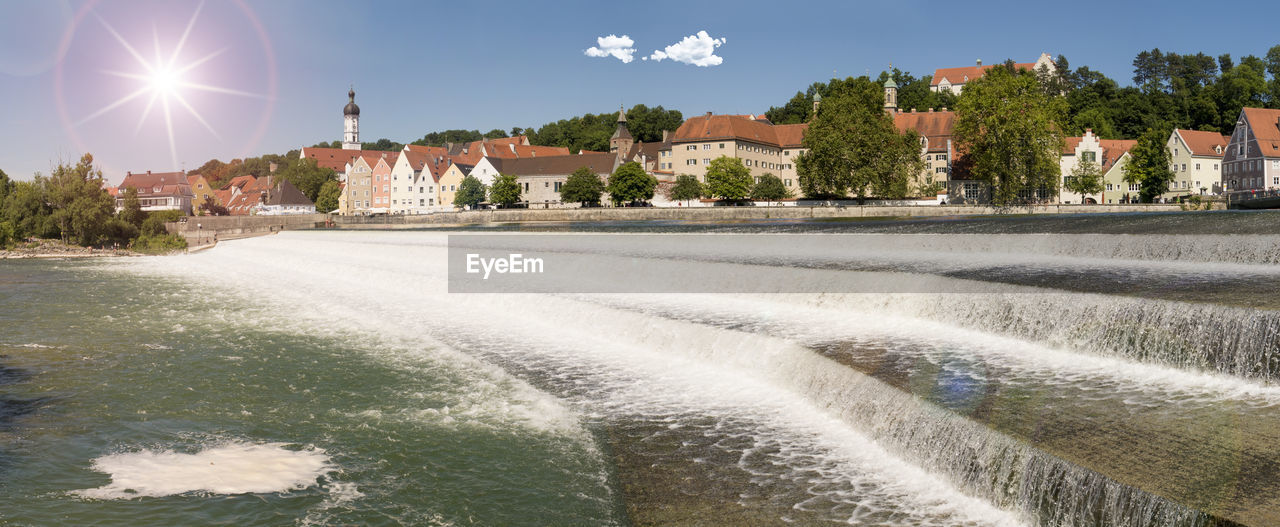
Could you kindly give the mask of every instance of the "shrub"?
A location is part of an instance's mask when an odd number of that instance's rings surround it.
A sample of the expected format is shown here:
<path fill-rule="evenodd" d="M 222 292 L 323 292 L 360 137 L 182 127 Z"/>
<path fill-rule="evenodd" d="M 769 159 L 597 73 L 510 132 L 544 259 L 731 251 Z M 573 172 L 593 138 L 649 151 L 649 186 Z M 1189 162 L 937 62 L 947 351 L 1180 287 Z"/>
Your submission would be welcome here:
<path fill-rule="evenodd" d="M 177 251 L 185 250 L 188 246 L 185 238 L 177 235 L 166 234 L 158 235 L 150 235 L 144 233 L 136 239 L 130 247 L 131 250 L 146 254 L 165 254 Z"/>

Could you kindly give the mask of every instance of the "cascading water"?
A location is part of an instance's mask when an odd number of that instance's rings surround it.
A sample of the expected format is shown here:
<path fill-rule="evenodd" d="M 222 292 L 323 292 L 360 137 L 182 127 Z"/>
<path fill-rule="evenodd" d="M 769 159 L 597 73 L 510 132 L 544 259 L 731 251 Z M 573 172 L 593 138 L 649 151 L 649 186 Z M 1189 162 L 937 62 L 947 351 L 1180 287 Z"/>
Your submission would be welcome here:
<path fill-rule="evenodd" d="M 290 364 L 277 418 L 264 406 L 236 399 L 235 384 L 226 385 L 226 409 L 165 420 L 166 427 L 222 437 L 232 414 L 248 426 L 200 451 L 156 441 L 80 449 L 90 455 L 66 461 L 74 473 L 110 468 L 121 480 L 99 477 L 58 489 L 25 486 L 24 470 L 16 471 L 2 497 L 46 501 L 48 510 L 92 511 L 95 488 L 110 500 L 127 500 L 126 478 L 152 478 L 149 473 L 112 468 L 139 459 L 187 460 L 249 452 L 321 467 L 323 486 L 308 489 L 307 474 L 284 481 L 274 500 L 322 499 L 322 503 L 289 508 L 302 524 L 393 517 L 425 524 L 457 523 L 485 510 L 484 522 L 519 522 L 494 511 L 516 505 L 537 522 L 676 524 L 1032 525 L 1059 526 L 1269 525 L 1280 519 L 1280 510 L 1270 500 L 1280 465 L 1280 389 L 1268 383 L 1276 374 L 1277 319 L 1273 311 L 1160 296 L 1104 294 L 1094 289 L 1029 287 L 1046 271 L 1100 270 L 1115 284 L 1158 282 L 1162 270 L 1184 277 L 1204 272 L 1238 282 L 1278 275 L 1273 240 L 1256 237 L 1223 240 L 1161 236 L 1056 238 L 914 236 L 905 246 L 882 236 L 863 237 L 865 243 L 761 250 L 708 236 L 696 251 L 661 253 L 626 239 L 601 257 L 673 259 L 717 273 L 756 269 L 765 274 L 818 269 L 809 278 L 846 274 L 927 289 L 956 282 L 956 273 L 975 273 L 991 293 L 673 294 L 447 294 L 446 237 L 435 233 L 289 232 L 230 243 L 199 254 L 92 264 L 88 272 L 153 289 L 177 288 L 171 299 L 210 295 L 197 311 L 169 310 L 169 318 L 195 317 L 239 304 L 323 345 L 315 358 L 287 343 L 269 359 L 219 350 L 214 362 L 268 368 L 272 360 Z M 268 380 L 244 381 L 238 368 L 213 368 L 210 376 L 179 382 L 214 391 L 223 377 L 265 390 Z M 180 388 L 139 413 L 113 412 L 106 430 L 135 427 L 130 416 L 154 415 Z M 234 339 L 230 328 L 206 337 L 207 324 L 183 323 L 184 342 Z M 204 490 L 152 503 L 153 507 L 202 505 Z M 174 351 L 145 349 L 144 364 L 164 371 Z M 244 500 L 207 520 L 228 522 L 258 505 Z M 281 427 L 277 421 L 331 421 L 310 440 L 306 428 Z M 136 384 L 136 377 L 94 379 L 88 370 L 84 386 Z M 443 492 L 442 485 L 479 489 L 470 499 Z M 417 444 L 434 445 L 425 459 L 395 445 Z M 429 514 L 412 514 L 416 500 L 437 501 Z M 355 375 L 363 363 L 385 378 Z M 182 360 L 197 360 L 202 351 L 186 346 Z M 467 459 L 477 461 L 474 472 L 456 467 Z M 392 378 L 396 391 L 375 395 Z M 370 446 L 353 440 L 386 435 Z M 327 401 L 313 409 L 306 393 Z"/>

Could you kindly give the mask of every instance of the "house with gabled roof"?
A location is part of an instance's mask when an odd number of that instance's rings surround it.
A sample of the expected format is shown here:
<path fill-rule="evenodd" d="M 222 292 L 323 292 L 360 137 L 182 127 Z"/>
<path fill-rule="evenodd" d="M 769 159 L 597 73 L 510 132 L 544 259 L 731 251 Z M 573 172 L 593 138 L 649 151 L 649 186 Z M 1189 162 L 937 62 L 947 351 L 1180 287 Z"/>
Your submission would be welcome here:
<path fill-rule="evenodd" d="M 1175 177 L 1170 183 L 1169 191 L 1160 196 L 1168 200 L 1194 195 L 1218 194 L 1222 193 L 1221 176 L 1221 164 L 1230 139 L 1216 132 L 1175 129 L 1171 133 L 1166 146 L 1170 154 L 1172 171 Z"/>
<path fill-rule="evenodd" d="M 706 170 L 713 159 L 724 156 L 740 159 L 755 178 L 770 173 L 781 178 L 786 186 L 798 192 L 798 178 L 795 167 L 795 158 L 805 151 L 801 141 L 808 124 L 777 125 L 753 115 L 715 115 L 709 113 L 688 119 L 670 136 L 670 161 L 662 161 L 659 166 L 672 165 L 671 173 L 692 175 L 704 181 Z"/>
<path fill-rule="evenodd" d="M 1243 108 L 1224 153 L 1222 179 L 1226 191 L 1239 191 L 1273 189 L 1280 188 L 1280 109 Z"/>
<path fill-rule="evenodd" d="M 391 214 L 422 214 L 440 209 L 438 188 L 440 176 L 448 169 L 450 163 L 446 148 L 414 145 L 407 145 L 401 152 L 391 170 Z"/>
<path fill-rule="evenodd" d="M 188 174 L 187 177 L 188 186 L 191 188 L 193 196 L 193 213 L 202 214 L 200 206 L 210 199 L 214 204 L 223 205 L 214 191 L 210 186 L 208 182 L 202 175 L 196 174 Z"/>
<path fill-rule="evenodd" d="M 118 195 L 116 199 L 116 209 L 123 209 L 124 189 L 135 188 L 143 211 L 178 210 L 187 215 L 192 215 L 194 195 L 188 181 L 185 171 L 157 173 L 149 171 L 145 173 L 137 173 L 127 172 L 126 176 L 118 188 Z"/>
<path fill-rule="evenodd" d="M 936 69 L 930 84 L 930 89 L 935 92 L 948 91 L 956 95 L 961 94 L 963 88 L 969 81 L 982 77 L 988 71 L 998 65 L 986 65 L 979 59 L 974 66 L 963 67 L 943 68 Z M 1016 68 L 1026 70 L 1040 71 L 1042 67 L 1047 69 L 1051 73 L 1057 73 L 1057 68 L 1055 63 L 1048 53 L 1042 53 L 1036 61 L 1031 63 L 1015 63 Z"/>
<path fill-rule="evenodd" d="M 1140 186 L 1124 181 L 1123 166 L 1127 163 L 1129 150 L 1137 143 L 1133 140 L 1108 140 L 1099 138 L 1088 128 L 1083 136 L 1064 138 L 1064 147 L 1060 161 L 1061 182 L 1058 201 L 1067 204 L 1088 204 L 1128 202 L 1137 198 Z M 1077 165 L 1083 162 L 1095 163 L 1100 171 L 1104 190 L 1096 194 L 1082 195 L 1067 190 L 1066 185 Z"/>
<path fill-rule="evenodd" d="M 560 190 L 570 174 L 582 167 L 586 167 L 599 177 L 606 180 L 623 161 L 616 153 L 594 153 L 589 154 L 550 156 L 523 158 L 485 158 L 499 174 L 515 175 L 521 190 L 521 200 L 533 208 L 548 208 L 570 206 L 577 206 L 577 203 L 565 205 L 560 198 Z"/>

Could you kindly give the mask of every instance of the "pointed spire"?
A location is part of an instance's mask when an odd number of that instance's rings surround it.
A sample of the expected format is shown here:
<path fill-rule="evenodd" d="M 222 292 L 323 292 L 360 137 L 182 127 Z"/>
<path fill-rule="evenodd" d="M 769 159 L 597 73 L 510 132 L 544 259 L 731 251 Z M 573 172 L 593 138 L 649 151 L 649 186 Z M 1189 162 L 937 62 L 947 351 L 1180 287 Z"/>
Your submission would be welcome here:
<path fill-rule="evenodd" d="M 617 122 L 620 123 L 625 123 L 626 119 L 624 107 L 620 104 L 620 109 L 618 118 Z"/>

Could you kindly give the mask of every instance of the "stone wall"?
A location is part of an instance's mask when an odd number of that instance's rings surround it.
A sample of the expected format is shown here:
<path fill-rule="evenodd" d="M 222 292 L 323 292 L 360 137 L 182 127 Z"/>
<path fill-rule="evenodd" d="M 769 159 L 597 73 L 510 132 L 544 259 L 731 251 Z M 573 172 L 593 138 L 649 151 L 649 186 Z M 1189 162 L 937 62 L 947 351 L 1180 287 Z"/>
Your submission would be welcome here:
<path fill-rule="evenodd" d="M 1146 212 L 1166 212 L 1183 210 L 1176 204 L 1141 204 L 1117 205 L 1044 205 L 1031 207 L 953 206 L 891 206 L 859 205 L 816 207 L 705 207 L 683 208 L 600 208 L 487 210 L 441 213 L 413 216 L 334 217 L 334 225 L 339 228 L 411 228 L 430 225 L 457 225 L 491 223 L 545 221 L 587 222 L 604 221 L 671 220 L 712 221 L 737 220 L 866 217 L 915 217 L 1006 214 L 1056 214 Z"/>
<path fill-rule="evenodd" d="M 267 216 L 194 216 L 185 218 L 185 221 L 165 223 L 167 232 L 180 235 L 187 239 L 189 247 L 193 248 L 213 244 L 217 241 L 269 234 L 283 230 L 292 229 L 324 227 L 331 216 L 327 214 L 307 214 L 301 215 Z"/>

